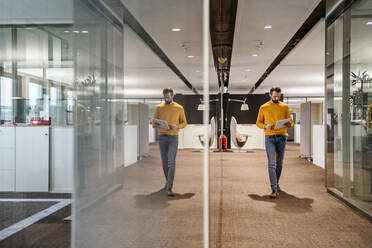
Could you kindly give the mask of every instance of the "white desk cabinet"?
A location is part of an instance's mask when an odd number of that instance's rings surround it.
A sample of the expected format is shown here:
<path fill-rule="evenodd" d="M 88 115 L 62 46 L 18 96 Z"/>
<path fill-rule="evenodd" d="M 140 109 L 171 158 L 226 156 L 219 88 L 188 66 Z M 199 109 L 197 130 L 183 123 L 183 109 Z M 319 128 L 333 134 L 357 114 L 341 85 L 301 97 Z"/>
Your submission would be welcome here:
<path fill-rule="evenodd" d="M 50 192 L 67 193 L 73 193 L 73 183 L 74 149 L 74 127 L 50 127 L 50 183 Z"/>
<path fill-rule="evenodd" d="M 49 188 L 49 126 L 34 126 L 32 127 L 16 127 L 16 192 L 48 192 Z"/>

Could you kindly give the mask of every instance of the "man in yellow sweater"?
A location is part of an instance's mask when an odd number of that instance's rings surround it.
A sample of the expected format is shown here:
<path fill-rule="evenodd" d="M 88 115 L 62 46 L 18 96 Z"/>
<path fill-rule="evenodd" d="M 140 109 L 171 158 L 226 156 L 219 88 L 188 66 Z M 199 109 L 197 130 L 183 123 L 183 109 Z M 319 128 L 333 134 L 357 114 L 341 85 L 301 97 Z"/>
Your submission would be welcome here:
<path fill-rule="evenodd" d="M 163 90 L 164 102 L 158 105 L 155 110 L 154 119 L 158 119 L 166 121 L 168 123 L 169 129 L 162 128 L 153 121 L 152 126 L 158 128 L 159 140 L 159 144 L 162 161 L 163 170 L 166 179 L 166 183 L 164 189 L 170 197 L 174 196 L 172 190 L 175 172 L 175 163 L 176 155 L 178 147 L 178 134 L 180 129 L 186 127 L 187 123 L 186 116 L 185 118 L 184 108 L 180 105 L 173 101 L 174 93 L 171 88 L 166 88 Z"/>
<path fill-rule="evenodd" d="M 293 120 L 291 119 L 290 112 L 288 105 L 280 101 L 281 93 L 280 87 L 275 87 L 275 86 L 270 89 L 270 96 L 271 100 L 267 102 L 260 107 L 256 123 L 257 127 L 264 129 L 265 133 L 265 144 L 268 161 L 268 169 L 271 187 L 271 191 L 270 198 L 276 198 L 279 194 L 280 190 L 279 183 L 279 179 L 281 174 L 284 155 L 287 137 L 287 128 L 293 127 Z M 278 120 L 290 119 L 290 121 L 286 122 L 283 128 L 274 129 Z"/>

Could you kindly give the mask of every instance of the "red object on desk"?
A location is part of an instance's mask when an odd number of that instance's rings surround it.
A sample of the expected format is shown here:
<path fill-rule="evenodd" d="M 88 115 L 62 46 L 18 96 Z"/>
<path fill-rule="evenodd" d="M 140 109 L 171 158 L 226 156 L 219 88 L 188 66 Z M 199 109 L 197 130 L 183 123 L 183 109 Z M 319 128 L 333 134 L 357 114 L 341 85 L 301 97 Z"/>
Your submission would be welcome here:
<path fill-rule="evenodd" d="M 50 125 L 51 123 L 51 117 L 48 118 L 48 120 L 43 119 L 45 118 L 36 117 L 32 117 L 30 121 L 30 122 L 32 126 L 45 125 Z"/>

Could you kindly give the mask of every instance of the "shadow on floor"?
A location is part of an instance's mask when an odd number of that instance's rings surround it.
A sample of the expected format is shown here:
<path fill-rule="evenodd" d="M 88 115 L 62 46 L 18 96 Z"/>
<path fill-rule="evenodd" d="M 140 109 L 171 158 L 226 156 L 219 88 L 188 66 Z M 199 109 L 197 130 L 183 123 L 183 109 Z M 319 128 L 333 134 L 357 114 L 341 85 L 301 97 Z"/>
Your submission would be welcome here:
<path fill-rule="evenodd" d="M 274 208 L 278 211 L 282 212 L 295 213 L 300 213 L 311 212 L 312 208 L 311 204 L 315 201 L 313 199 L 307 198 L 299 198 L 295 196 L 282 191 L 279 196 L 275 199 L 273 199 L 269 198 L 269 195 L 266 195 L 260 196 L 256 194 L 249 194 L 248 196 L 253 200 L 266 202 L 276 204 Z"/>
<path fill-rule="evenodd" d="M 183 193 L 185 194 L 174 193 L 174 197 L 168 197 L 166 193 L 166 192 L 161 189 L 157 191 L 146 195 L 136 195 L 134 196 L 136 203 L 136 207 L 146 209 L 162 209 L 168 207 L 169 203 L 168 204 L 169 201 L 180 200 L 189 199 L 191 198 L 196 194 L 192 193 Z"/>

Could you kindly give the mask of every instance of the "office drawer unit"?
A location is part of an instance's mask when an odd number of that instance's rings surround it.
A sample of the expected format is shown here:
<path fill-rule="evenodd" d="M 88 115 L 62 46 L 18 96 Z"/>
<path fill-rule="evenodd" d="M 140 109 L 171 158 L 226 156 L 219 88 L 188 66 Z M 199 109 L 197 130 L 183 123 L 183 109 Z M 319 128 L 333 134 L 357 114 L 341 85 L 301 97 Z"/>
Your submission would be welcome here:
<path fill-rule="evenodd" d="M 16 127 L 16 192 L 48 192 L 49 188 L 49 126 L 34 126 L 32 127 Z"/>
<path fill-rule="evenodd" d="M 0 127 L 0 191 L 15 191 L 15 127 L 8 126 Z"/>

